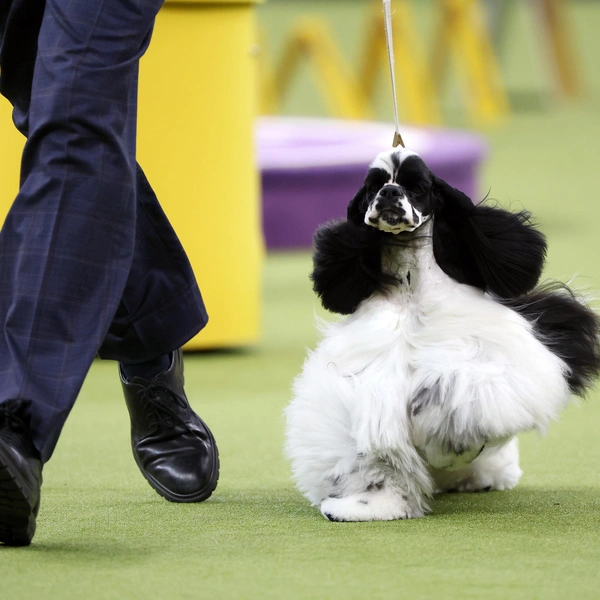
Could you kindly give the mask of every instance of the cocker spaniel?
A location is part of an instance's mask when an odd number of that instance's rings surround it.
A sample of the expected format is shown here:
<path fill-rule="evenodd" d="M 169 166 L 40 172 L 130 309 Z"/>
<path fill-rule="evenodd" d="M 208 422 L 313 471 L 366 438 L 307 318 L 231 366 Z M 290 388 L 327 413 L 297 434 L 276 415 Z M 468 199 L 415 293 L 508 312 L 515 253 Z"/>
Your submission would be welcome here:
<path fill-rule="evenodd" d="M 435 176 L 413 151 L 397 149 L 379 154 L 369 169 L 363 186 L 349 204 L 347 219 L 325 224 L 316 233 L 312 281 L 325 309 L 348 316 L 337 322 L 322 324 L 322 341 L 308 357 L 294 384 L 294 397 L 287 409 L 286 449 L 299 490 L 331 521 L 391 520 L 424 516 L 434 492 L 504 490 L 516 486 L 520 476 L 516 433 L 532 429 L 544 430 L 574 394 L 582 396 L 600 371 L 599 322 L 594 312 L 564 284 L 537 286 L 546 256 L 546 238 L 531 224 L 528 212 L 513 213 L 484 203 L 475 206 L 467 196 Z"/>

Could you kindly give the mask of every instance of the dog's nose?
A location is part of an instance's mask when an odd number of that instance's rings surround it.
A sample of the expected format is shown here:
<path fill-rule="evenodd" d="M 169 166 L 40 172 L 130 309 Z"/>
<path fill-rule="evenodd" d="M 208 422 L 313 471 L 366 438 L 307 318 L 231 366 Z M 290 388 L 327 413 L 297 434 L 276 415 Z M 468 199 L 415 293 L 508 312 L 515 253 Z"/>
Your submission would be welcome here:
<path fill-rule="evenodd" d="M 379 192 L 379 196 L 381 200 L 388 201 L 395 201 L 402 195 L 401 190 L 398 186 L 390 185 L 385 185 Z"/>

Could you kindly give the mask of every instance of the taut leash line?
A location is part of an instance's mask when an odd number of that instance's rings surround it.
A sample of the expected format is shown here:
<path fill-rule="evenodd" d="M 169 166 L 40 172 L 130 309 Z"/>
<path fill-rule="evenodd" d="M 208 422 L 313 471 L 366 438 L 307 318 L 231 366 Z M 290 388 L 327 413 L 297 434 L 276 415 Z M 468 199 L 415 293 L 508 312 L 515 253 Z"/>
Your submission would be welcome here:
<path fill-rule="evenodd" d="M 399 131 L 399 122 L 397 102 L 394 61 L 394 53 L 392 35 L 391 0 L 383 0 L 385 31 L 386 42 L 388 54 L 388 59 L 390 68 L 393 103 L 395 123 L 395 130 L 393 142 L 393 147 L 397 147 L 398 145 L 405 146 Z"/>

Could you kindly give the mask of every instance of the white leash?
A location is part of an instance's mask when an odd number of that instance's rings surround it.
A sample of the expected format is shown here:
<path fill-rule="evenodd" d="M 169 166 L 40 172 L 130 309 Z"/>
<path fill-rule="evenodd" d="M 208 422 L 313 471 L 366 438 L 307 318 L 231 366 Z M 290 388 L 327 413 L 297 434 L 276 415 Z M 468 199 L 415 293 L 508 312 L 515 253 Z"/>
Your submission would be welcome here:
<path fill-rule="evenodd" d="M 394 54 L 392 37 L 391 0 L 383 0 L 385 31 L 387 50 L 391 76 L 391 80 L 393 100 L 394 115 L 395 119 L 395 130 L 393 142 L 393 147 L 397 147 L 398 145 L 405 146 L 399 131 L 399 121 L 397 104 L 396 85 L 395 81 Z"/>

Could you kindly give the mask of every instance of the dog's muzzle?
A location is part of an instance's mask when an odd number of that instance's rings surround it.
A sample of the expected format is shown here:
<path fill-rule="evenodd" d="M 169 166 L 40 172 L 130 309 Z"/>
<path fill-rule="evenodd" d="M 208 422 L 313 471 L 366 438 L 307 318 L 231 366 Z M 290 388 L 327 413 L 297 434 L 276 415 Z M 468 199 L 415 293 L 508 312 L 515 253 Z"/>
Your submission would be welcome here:
<path fill-rule="evenodd" d="M 380 191 L 372 202 L 367 211 L 365 217 L 365 223 L 384 231 L 396 234 L 405 231 L 412 231 L 418 227 L 421 223 L 421 217 L 408 200 L 402 189 L 396 185 L 386 185 Z"/>

